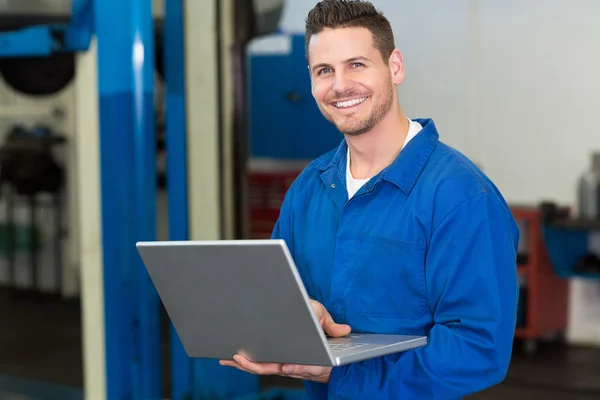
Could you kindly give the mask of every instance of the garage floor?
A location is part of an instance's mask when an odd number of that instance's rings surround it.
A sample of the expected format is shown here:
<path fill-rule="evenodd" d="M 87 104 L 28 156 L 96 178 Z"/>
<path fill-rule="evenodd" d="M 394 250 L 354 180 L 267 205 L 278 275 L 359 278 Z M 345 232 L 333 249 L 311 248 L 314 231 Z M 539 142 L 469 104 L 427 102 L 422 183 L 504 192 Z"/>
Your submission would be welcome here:
<path fill-rule="evenodd" d="M 501 384 L 491 389 L 465 398 L 471 400 L 518 400 L 522 399 L 537 400 L 600 400 L 600 348 L 568 347 L 552 344 L 541 344 L 534 355 L 526 355 L 517 343 L 507 379 Z M 294 385 L 294 383 L 278 378 L 268 378 L 267 383 L 272 384 L 289 384 Z"/>
<path fill-rule="evenodd" d="M 80 310 L 78 302 L 60 302 L 28 297 L 17 299 L 10 298 L 5 290 L 0 290 L 0 311 L 3 321 L 0 331 L 0 398 L 25 400 L 50 399 L 78 400 L 82 398 L 81 389 L 83 380 L 80 325 Z M 492 389 L 470 397 L 473 400 L 519 399 L 542 400 L 600 400 L 600 348 L 573 348 L 542 344 L 534 355 L 528 356 L 517 345 L 508 376 L 504 383 Z M 266 387 L 279 386 L 298 387 L 298 382 L 276 377 L 264 377 L 262 385 Z"/>

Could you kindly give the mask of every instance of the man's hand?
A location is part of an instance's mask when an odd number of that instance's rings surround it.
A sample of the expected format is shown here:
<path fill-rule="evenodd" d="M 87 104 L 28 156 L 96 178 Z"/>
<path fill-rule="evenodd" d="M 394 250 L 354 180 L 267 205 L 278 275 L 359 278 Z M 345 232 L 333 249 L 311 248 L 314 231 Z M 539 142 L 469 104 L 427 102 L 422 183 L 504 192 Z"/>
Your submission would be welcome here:
<path fill-rule="evenodd" d="M 278 375 L 305 380 L 309 380 L 325 384 L 329 382 L 331 371 L 331 367 L 310 366 L 296 365 L 285 365 L 274 363 L 255 363 L 238 354 L 234 356 L 234 360 L 221 360 L 220 364 L 226 366 L 233 367 L 249 373 L 261 375 Z M 335 323 L 332 318 L 323 305 L 316 301 L 311 300 L 312 306 L 323 329 L 326 335 L 333 337 L 342 337 L 348 335 L 351 331 L 351 326 Z"/>
<path fill-rule="evenodd" d="M 252 374 L 263 375 L 278 375 L 305 380 L 309 380 L 326 384 L 328 383 L 331 371 L 331 367 L 310 366 L 298 365 L 285 365 L 274 363 L 256 363 L 249 361 L 241 355 L 235 355 L 233 361 L 225 360 L 220 361 L 220 365 L 233 367 Z"/>
<path fill-rule="evenodd" d="M 348 335 L 351 331 L 351 327 L 347 325 L 342 324 L 338 324 L 334 322 L 331 316 L 324 306 L 317 301 L 311 300 L 312 305 L 314 310 L 321 325 L 326 335 L 333 337 L 342 337 Z"/>

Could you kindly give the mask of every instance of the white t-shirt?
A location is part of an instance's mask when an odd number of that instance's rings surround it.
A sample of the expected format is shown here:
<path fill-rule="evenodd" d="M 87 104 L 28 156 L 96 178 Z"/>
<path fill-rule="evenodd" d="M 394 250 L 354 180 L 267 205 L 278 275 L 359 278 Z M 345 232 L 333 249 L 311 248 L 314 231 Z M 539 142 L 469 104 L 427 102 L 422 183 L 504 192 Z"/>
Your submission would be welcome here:
<path fill-rule="evenodd" d="M 357 179 L 353 178 L 350 168 L 350 149 L 348 148 L 347 156 L 346 181 L 347 188 L 348 192 L 348 199 L 352 198 L 361 187 L 371 179 L 371 177 L 363 179 Z M 410 140 L 416 136 L 423 127 L 417 122 L 408 119 L 409 121 L 409 130 L 402 148 L 404 148 Z"/>

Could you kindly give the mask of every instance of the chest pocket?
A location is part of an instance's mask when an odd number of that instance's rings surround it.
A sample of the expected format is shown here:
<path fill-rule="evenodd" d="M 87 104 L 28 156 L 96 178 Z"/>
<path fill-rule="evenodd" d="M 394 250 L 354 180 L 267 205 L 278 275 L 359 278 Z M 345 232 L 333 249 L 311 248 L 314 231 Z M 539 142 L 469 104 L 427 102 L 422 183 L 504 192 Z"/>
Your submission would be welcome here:
<path fill-rule="evenodd" d="M 355 256 L 352 264 L 353 280 L 348 295 L 350 300 L 349 305 L 355 313 L 361 316 L 415 319 L 424 315 L 428 308 L 428 302 L 426 292 L 424 264 L 425 256 L 425 243 L 401 241 L 385 238 L 364 235 L 356 242 Z"/>

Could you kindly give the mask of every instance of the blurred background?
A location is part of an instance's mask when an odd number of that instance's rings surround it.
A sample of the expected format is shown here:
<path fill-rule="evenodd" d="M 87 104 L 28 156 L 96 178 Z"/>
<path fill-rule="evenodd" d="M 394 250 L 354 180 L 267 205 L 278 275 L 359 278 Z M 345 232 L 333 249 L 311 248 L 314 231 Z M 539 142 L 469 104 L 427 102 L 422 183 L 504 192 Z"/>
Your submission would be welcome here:
<path fill-rule="evenodd" d="M 0 377 L 0 399 L 301 399 L 302 386 L 294 380 L 252 376 L 218 366 L 217 362 L 187 358 L 133 246 L 137 240 L 251 238 L 269 237 L 288 185 L 308 162 L 338 145 L 342 136 L 322 117 L 312 98 L 304 56 L 304 19 L 316 0 L 0 0 Z M 406 79 L 399 89 L 403 109 L 410 118 L 434 118 L 442 139 L 474 160 L 496 183 L 508 201 L 522 231 L 518 260 L 521 292 L 513 358 L 507 378 L 501 385 L 470 397 L 474 399 L 522 398 L 580 400 L 600 399 L 600 225 L 600 129 L 597 122 L 600 88 L 598 41 L 600 37 L 600 2 L 593 0 L 464 0 L 442 1 L 373 0 L 391 22 L 405 61 Z"/>

